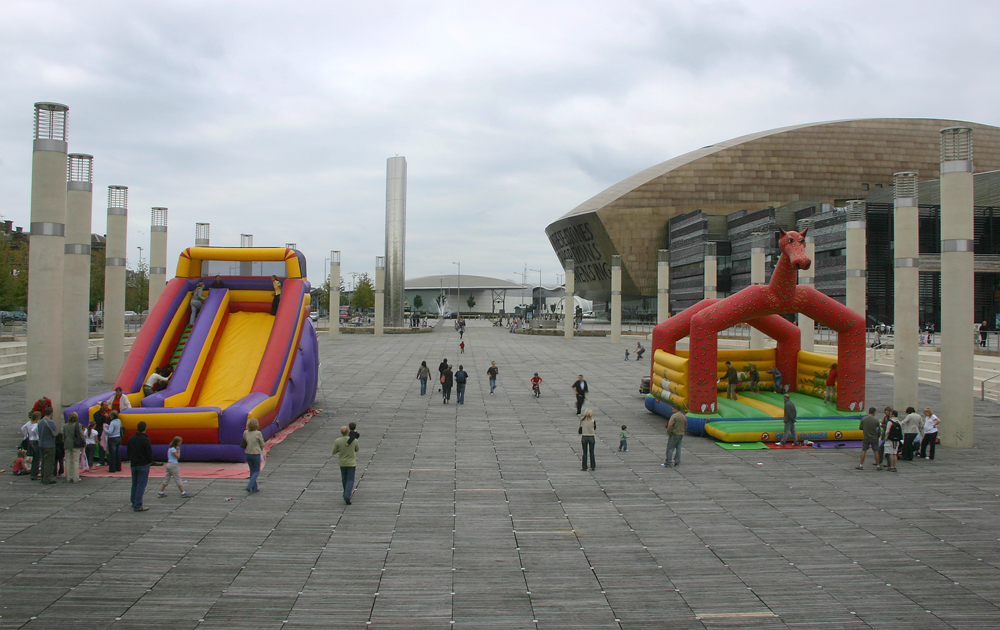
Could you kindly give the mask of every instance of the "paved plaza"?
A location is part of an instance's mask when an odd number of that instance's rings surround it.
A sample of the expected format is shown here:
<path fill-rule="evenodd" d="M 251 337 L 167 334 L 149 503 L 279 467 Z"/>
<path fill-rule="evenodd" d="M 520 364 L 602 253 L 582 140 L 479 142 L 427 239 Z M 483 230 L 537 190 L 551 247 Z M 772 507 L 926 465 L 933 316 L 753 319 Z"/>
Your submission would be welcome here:
<path fill-rule="evenodd" d="M 978 402 L 974 450 L 939 449 L 936 461 L 900 462 L 898 474 L 855 470 L 859 450 L 725 451 L 708 438 L 685 437 L 681 467 L 664 469 L 665 419 L 646 412 L 637 385 L 649 362 L 623 362 L 624 351 L 636 342 L 515 335 L 499 328 L 470 325 L 464 355 L 458 355 L 459 336 L 447 325 L 419 335 L 347 335 L 332 343 L 322 334 L 319 415 L 272 449 L 259 481 L 261 492 L 247 497 L 242 479 L 185 480 L 193 498 L 156 498 L 154 483 L 147 491 L 145 514 L 128 509 L 129 480 L 94 477 L 50 486 L 0 474 L 0 628 L 248 628 L 503 628 L 1000 628 L 1000 498 L 998 405 Z M 465 405 L 443 405 L 437 392 L 421 397 L 415 376 L 421 359 L 435 371 L 442 356 L 471 373 Z M 597 471 L 580 472 L 580 446 L 571 383 L 580 372 L 588 379 L 598 426 Z M 344 505 L 332 443 L 349 420 L 359 422 L 358 483 L 353 505 Z M 23 382 L 0 388 L 3 466 L 12 460 L 24 409 Z M 868 403 L 880 408 L 891 401 L 891 376 L 868 372 Z M 485 375 L 492 359 L 500 369 L 499 389 L 491 396 Z M 920 403 L 938 410 L 938 389 L 922 386 Z M 541 398 L 531 397 L 529 378 L 537 370 L 544 379 Z M 100 391 L 101 362 L 92 361 L 90 392 Z M 621 424 L 629 426 L 628 452 L 617 452 Z"/>

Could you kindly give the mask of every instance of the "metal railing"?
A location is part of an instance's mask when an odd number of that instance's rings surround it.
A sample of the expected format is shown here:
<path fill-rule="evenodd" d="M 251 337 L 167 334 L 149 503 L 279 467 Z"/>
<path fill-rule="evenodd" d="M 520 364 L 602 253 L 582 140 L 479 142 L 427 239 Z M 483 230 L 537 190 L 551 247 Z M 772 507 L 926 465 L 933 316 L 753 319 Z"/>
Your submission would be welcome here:
<path fill-rule="evenodd" d="M 987 382 L 1000 377 L 1000 373 L 994 376 L 984 380 L 981 383 L 981 400 L 985 401 L 985 396 L 986 384 Z"/>

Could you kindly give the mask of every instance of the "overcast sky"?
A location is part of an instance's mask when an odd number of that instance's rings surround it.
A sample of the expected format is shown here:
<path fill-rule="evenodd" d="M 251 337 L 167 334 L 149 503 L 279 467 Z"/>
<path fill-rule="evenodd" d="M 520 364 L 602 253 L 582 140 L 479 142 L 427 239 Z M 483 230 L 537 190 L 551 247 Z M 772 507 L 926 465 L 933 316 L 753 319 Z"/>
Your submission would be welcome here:
<path fill-rule="evenodd" d="M 999 125 L 1000 2 L 991 1 L 797 1 L 643 2 L 639 1 L 349 2 L 171 1 L 165 2 L 4 0 L 0 2 L 0 215 L 28 228 L 33 102 L 54 101 L 69 105 L 69 151 L 95 155 L 94 232 L 104 233 L 108 184 L 129 185 L 129 265 L 148 254 L 150 206 L 168 206 L 170 275 L 181 249 L 193 245 L 195 221 L 210 222 L 213 245 L 239 246 L 239 233 L 252 233 L 256 246 L 298 243 L 318 284 L 330 249 L 342 251 L 342 273 L 374 271 L 374 258 L 384 251 L 385 159 L 402 154 L 408 161 L 407 277 L 454 272 L 459 261 L 463 272 L 511 279 L 525 267 L 541 270 L 545 285 L 562 272 L 543 227 L 598 192 L 644 168 L 700 147 L 748 133 L 800 123 L 858 117 L 941 117 Z"/>

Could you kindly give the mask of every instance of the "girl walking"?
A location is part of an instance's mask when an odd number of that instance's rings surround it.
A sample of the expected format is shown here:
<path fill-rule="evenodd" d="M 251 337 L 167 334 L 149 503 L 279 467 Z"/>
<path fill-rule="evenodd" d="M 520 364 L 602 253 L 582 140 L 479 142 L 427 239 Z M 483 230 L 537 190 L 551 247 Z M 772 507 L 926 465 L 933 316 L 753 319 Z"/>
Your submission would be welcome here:
<path fill-rule="evenodd" d="M 187 498 L 191 495 L 183 489 L 183 481 L 179 473 L 179 469 L 180 447 L 182 443 L 182 437 L 176 436 L 171 442 L 167 450 L 168 460 L 165 469 L 165 474 L 163 482 L 157 496 L 160 498 L 166 497 L 165 491 L 172 478 L 181 492 L 181 497 Z"/>

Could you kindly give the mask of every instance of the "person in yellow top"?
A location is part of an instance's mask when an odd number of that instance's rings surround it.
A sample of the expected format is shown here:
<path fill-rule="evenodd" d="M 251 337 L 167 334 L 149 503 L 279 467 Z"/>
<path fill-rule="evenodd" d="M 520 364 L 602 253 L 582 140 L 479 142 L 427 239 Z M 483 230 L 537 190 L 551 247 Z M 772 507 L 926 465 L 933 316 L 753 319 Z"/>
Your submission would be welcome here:
<path fill-rule="evenodd" d="M 272 282 L 274 294 L 271 307 L 271 316 L 277 315 L 276 314 L 280 300 L 282 288 L 281 284 L 276 275 L 272 275 Z"/>
<path fill-rule="evenodd" d="M 351 439 L 349 435 L 349 431 L 347 426 L 341 426 L 341 436 L 335 440 L 332 454 L 336 455 L 339 454 L 339 463 L 342 475 L 343 495 L 346 504 L 350 505 L 355 477 L 356 467 L 356 454 L 359 450 L 359 441 L 356 439 Z"/>

